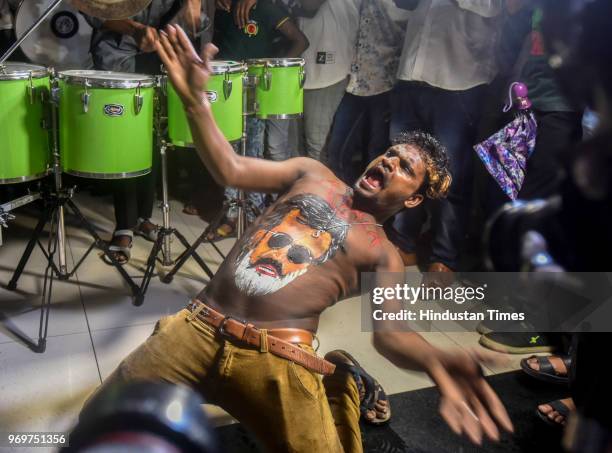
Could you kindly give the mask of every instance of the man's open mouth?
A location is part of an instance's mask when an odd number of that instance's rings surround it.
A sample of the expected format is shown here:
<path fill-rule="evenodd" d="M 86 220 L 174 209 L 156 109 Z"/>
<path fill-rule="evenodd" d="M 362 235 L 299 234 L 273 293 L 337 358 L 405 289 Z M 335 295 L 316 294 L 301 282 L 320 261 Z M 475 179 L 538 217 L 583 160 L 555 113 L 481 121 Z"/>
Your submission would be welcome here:
<path fill-rule="evenodd" d="M 385 176 L 384 171 L 381 166 L 377 165 L 377 166 L 370 168 L 362 177 L 359 182 L 359 186 L 362 188 L 372 192 L 377 192 L 384 188 L 385 184 Z"/>
<path fill-rule="evenodd" d="M 253 265 L 252 266 L 258 274 L 274 278 L 280 278 L 282 275 L 282 266 L 277 262 L 269 258 L 262 258 Z"/>

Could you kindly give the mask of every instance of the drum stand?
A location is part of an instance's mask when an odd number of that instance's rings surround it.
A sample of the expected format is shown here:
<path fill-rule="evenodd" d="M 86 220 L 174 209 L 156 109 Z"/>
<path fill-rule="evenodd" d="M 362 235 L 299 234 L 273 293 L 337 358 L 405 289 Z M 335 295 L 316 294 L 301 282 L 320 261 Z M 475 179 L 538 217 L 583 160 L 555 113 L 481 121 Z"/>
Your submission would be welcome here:
<path fill-rule="evenodd" d="M 39 338 L 37 343 L 30 346 L 33 351 L 41 353 L 45 351 L 49 317 L 51 305 L 53 280 L 56 276 L 60 280 L 69 280 L 76 272 L 85 259 L 96 246 L 102 250 L 104 254 L 128 284 L 136 301 L 141 297 L 140 289 L 109 251 L 107 243 L 100 238 L 93 226 L 84 216 L 72 200 L 74 193 L 74 188 L 63 188 L 62 184 L 57 132 L 57 115 L 58 95 L 56 86 L 51 88 L 52 146 L 54 186 L 54 190 L 44 189 L 36 196 L 43 200 L 44 208 L 25 250 L 6 289 L 14 290 L 36 245 L 40 247 L 47 260 L 47 266 L 45 270 L 40 310 Z M 69 208 L 92 237 L 94 241 L 71 271 L 67 270 L 64 213 L 65 205 Z M 51 224 L 46 249 L 42 244 L 40 238 L 47 223 Z M 55 262 L 56 253 L 58 257 L 58 266 Z"/>
<path fill-rule="evenodd" d="M 167 149 L 174 146 L 165 142 L 162 138 L 162 126 L 160 121 L 161 115 L 157 114 L 156 141 L 160 149 L 160 153 L 162 184 L 162 198 L 161 207 L 163 219 L 163 225 L 159 228 L 157 238 L 150 252 L 140 289 L 140 294 L 134 305 L 140 305 L 144 302 L 144 297 L 154 273 L 158 256 L 161 251 L 162 257 L 161 262 L 163 266 L 171 266 L 176 263 L 171 258 L 171 237 L 175 236 L 186 249 L 179 257 L 177 261 L 180 261 L 192 247 L 186 239 L 177 229 L 170 226 L 170 209 L 168 193 L 167 172 Z M 190 252 L 189 256 L 193 256 L 196 261 L 206 274 L 211 278 L 214 274 L 210 268 L 194 250 Z M 160 280 L 168 284 L 171 281 L 174 274 L 167 281 L 167 275 Z"/>
<path fill-rule="evenodd" d="M 188 247 L 178 259 L 173 269 L 160 280 L 165 283 L 171 283 L 175 275 L 189 258 L 193 256 L 195 260 L 201 259 L 196 252 L 197 248 L 202 244 L 206 242 L 210 243 L 221 257 L 222 259 L 226 258 L 220 250 L 209 238 L 209 234 L 219 226 L 230 209 L 236 208 L 238 212 L 236 227 L 236 234 L 239 239 L 243 235 L 247 225 L 247 212 L 251 212 L 253 215 L 258 216 L 260 212 L 247 197 L 243 190 L 239 190 L 237 198 L 226 201 L 216 217 L 190 247 Z M 247 136 L 247 105 L 247 95 L 243 91 L 243 112 L 242 116 L 243 130 L 240 141 L 241 145 L 241 155 L 246 156 Z M 207 273 L 210 278 L 214 275 Z"/>

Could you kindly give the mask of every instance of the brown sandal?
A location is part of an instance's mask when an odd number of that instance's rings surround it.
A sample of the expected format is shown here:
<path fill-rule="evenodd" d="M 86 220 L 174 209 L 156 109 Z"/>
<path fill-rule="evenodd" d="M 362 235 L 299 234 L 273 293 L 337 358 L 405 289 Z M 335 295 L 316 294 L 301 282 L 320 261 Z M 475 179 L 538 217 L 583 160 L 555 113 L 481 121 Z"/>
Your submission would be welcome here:
<path fill-rule="evenodd" d="M 387 423 L 391 417 L 391 409 L 388 398 L 384 390 L 377 380 L 370 376 L 348 352 L 341 350 L 335 350 L 325 354 L 325 359 L 336 365 L 336 369 L 348 372 L 352 375 L 358 388 L 360 396 L 360 410 L 363 421 L 372 425 L 381 425 Z M 381 401 L 386 402 L 386 409 L 382 418 L 378 415 L 381 411 L 376 411 L 376 405 Z M 367 417 L 372 411 L 376 414 L 374 418 Z"/>

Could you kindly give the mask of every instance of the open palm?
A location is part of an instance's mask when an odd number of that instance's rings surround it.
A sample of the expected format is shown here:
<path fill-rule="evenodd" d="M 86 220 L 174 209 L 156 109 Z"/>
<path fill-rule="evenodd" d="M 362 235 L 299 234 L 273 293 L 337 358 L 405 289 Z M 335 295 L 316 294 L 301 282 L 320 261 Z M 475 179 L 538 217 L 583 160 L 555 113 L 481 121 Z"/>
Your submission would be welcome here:
<path fill-rule="evenodd" d="M 498 426 L 508 432 L 513 432 L 513 425 L 503 404 L 493 390 L 485 380 L 480 367 L 480 363 L 493 361 L 497 361 L 493 356 L 474 350 L 468 352 L 455 350 L 445 352 L 443 362 L 447 372 L 447 377 L 438 383 L 441 395 L 439 411 L 444 419 L 455 433 L 465 435 L 473 442 L 480 445 L 484 436 L 495 441 L 499 440 L 500 433 Z"/>
<path fill-rule="evenodd" d="M 218 50 L 214 45 L 209 44 L 205 47 L 202 57 L 198 55 L 183 29 L 177 25 L 169 25 L 160 34 L 160 38 L 156 45 L 156 50 L 166 69 L 169 78 L 175 90 L 182 100 L 186 107 L 200 105 L 207 101 L 203 93 L 206 89 L 206 85 L 211 73 L 210 62 Z"/>

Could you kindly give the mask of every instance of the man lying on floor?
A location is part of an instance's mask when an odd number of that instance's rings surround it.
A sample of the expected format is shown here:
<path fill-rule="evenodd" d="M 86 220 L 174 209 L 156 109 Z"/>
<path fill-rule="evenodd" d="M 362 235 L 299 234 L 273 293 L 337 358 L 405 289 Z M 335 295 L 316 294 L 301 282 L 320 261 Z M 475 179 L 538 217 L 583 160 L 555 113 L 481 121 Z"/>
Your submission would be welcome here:
<path fill-rule="evenodd" d="M 361 452 L 362 446 L 359 423 L 360 416 L 373 423 L 386 420 L 390 415 L 386 397 L 378 385 L 347 352 L 337 351 L 318 358 L 311 346 L 321 312 L 338 301 L 358 292 L 361 272 L 404 271 L 402 261 L 380 225 L 400 210 L 418 205 L 424 196 L 439 197 L 445 194 L 450 183 L 445 151 L 433 137 L 422 133 L 411 134 L 372 162 L 353 188 L 348 187 L 320 162 L 303 157 L 277 162 L 238 156 L 217 127 L 208 102 L 202 91 L 210 75 L 209 60 L 217 51 L 209 44 L 201 61 L 181 28 L 169 26 L 156 47 L 175 89 L 182 98 L 199 155 L 218 183 L 244 190 L 279 193 L 278 199 L 238 240 L 207 287 L 183 310 L 159 321 L 151 337 L 120 364 L 103 386 L 128 380 L 160 380 L 192 386 L 210 402 L 219 405 L 246 426 L 269 451 L 316 452 Z M 432 347 L 417 333 L 387 331 L 382 324 L 373 335 L 374 348 L 400 368 L 426 371 L 441 391 L 441 414 L 455 432 L 464 434 L 478 444 L 484 435 L 494 440 L 499 437 L 498 425 L 509 432 L 513 428 L 504 406 L 482 377 L 478 358 L 465 352 L 445 352 Z"/>

